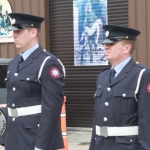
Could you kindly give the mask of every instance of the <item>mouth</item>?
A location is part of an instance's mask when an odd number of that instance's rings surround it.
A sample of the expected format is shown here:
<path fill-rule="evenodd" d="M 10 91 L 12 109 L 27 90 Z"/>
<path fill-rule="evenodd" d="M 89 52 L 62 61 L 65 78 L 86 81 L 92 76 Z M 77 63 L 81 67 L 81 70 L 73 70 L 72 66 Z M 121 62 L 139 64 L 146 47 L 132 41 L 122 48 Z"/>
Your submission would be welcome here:
<path fill-rule="evenodd" d="M 107 56 L 111 53 L 107 51 L 105 53 L 106 57 Z"/>
<path fill-rule="evenodd" d="M 18 42 L 19 41 L 14 41 L 14 44 L 17 44 Z"/>

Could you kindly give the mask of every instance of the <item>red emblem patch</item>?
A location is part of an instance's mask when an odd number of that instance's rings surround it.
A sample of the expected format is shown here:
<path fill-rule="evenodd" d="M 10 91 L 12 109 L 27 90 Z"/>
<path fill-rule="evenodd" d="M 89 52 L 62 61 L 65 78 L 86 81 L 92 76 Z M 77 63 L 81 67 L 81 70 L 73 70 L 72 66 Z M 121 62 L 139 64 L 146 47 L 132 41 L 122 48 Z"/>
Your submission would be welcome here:
<path fill-rule="evenodd" d="M 51 77 L 55 78 L 59 78 L 60 76 L 60 70 L 56 67 L 54 67 L 50 69 L 50 73 Z"/>
<path fill-rule="evenodd" d="M 147 90 L 149 94 L 150 92 L 150 82 L 147 86 Z"/>

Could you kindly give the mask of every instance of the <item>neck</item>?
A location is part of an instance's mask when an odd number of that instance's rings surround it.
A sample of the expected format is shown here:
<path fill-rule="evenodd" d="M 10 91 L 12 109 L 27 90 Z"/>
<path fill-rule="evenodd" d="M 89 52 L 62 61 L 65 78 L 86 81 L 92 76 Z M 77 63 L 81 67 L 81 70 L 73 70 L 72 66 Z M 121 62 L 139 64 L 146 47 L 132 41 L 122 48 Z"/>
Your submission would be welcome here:
<path fill-rule="evenodd" d="M 21 48 L 18 48 L 19 51 L 23 54 L 25 52 L 38 43 L 37 41 L 35 42 L 30 43 L 30 45 L 26 44 L 26 46 Z"/>
<path fill-rule="evenodd" d="M 113 67 L 114 68 L 122 62 L 129 57 L 131 56 L 127 56 L 117 61 L 114 61 L 110 62 Z"/>

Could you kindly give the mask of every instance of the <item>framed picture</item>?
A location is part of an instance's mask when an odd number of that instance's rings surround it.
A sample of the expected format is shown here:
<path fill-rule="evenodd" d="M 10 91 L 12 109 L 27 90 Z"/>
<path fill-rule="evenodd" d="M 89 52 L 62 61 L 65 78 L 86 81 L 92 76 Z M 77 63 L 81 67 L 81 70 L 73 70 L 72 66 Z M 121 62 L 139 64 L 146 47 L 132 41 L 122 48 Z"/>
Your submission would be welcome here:
<path fill-rule="evenodd" d="M 107 0 L 74 0 L 73 3 L 73 12 L 74 32 L 74 66 L 82 66 L 101 65 L 108 65 L 108 61 L 105 58 L 105 52 L 104 47 L 101 43 L 105 38 L 105 34 L 102 28 L 103 25 L 107 24 Z"/>

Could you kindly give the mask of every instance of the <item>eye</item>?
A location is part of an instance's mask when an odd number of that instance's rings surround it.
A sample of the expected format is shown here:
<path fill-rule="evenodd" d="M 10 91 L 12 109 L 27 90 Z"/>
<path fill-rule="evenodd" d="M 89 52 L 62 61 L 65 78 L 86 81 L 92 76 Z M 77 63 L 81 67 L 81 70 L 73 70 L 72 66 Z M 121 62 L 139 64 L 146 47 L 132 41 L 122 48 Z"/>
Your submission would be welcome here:
<path fill-rule="evenodd" d="M 21 33 L 23 31 L 21 30 L 17 30 L 16 33 Z"/>
<path fill-rule="evenodd" d="M 114 45 L 116 43 L 110 43 L 108 44 L 104 44 L 104 46 L 108 46 L 109 47 Z"/>
<path fill-rule="evenodd" d="M 115 43 L 110 43 L 110 47 L 111 46 L 115 45 Z"/>

